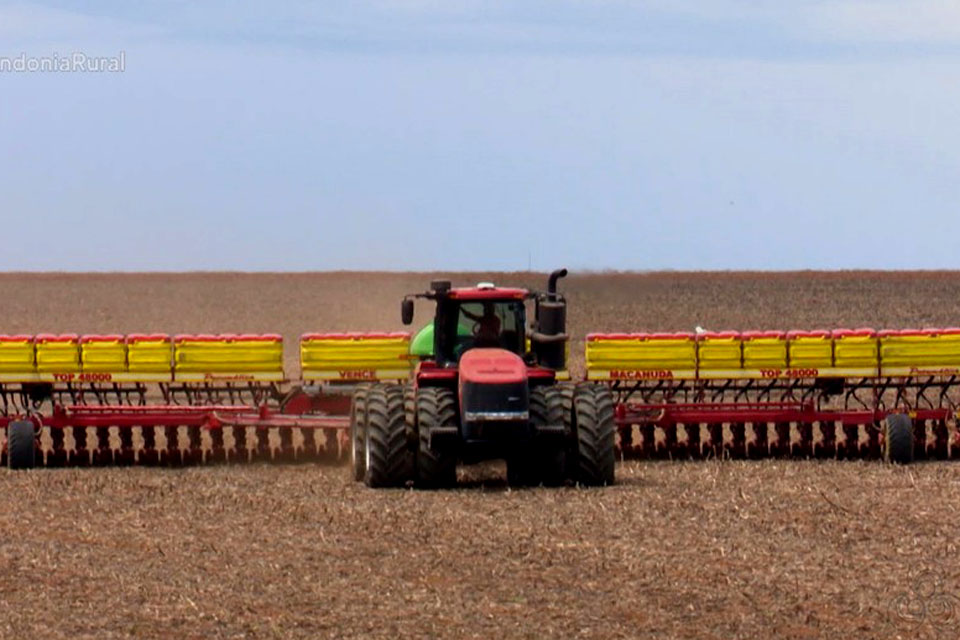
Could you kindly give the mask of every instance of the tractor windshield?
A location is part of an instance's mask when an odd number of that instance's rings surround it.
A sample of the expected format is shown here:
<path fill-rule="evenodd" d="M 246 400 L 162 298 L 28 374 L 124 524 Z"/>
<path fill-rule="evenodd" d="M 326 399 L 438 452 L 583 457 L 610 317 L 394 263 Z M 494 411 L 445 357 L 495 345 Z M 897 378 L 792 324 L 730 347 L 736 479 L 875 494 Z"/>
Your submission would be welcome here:
<path fill-rule="evenodd" d="M 442 330 L 439 342 L 440 353 L 444 359 L 456 362 L 466 350 L 477 347 L 500 348 L 508 350 L 519 355 L 523 355 L 525 348 L 524 317 L 524 303 L 518 300 L 499 301 L 493 300 L 481 301 L 450 301 L 450 305 L 441 316 Z"/>

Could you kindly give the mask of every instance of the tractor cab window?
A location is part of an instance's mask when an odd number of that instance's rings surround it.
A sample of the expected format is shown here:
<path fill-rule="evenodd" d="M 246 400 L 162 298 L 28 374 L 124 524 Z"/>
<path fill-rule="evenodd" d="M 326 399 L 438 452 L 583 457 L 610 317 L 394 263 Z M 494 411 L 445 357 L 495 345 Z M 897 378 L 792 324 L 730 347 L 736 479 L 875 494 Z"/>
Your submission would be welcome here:
<path fill-rule="evenodd" d="M 522 355 L 525 349 L 524 318 L 524 305 L 522 301 L 511 300 L 509 301 L 466 301 L 454 304 L 444 318 L 443 334 L 440 341 L 441 352 L 448 360 L 456 362 L 465 351 L 472 348 L 501 348 Z"/>

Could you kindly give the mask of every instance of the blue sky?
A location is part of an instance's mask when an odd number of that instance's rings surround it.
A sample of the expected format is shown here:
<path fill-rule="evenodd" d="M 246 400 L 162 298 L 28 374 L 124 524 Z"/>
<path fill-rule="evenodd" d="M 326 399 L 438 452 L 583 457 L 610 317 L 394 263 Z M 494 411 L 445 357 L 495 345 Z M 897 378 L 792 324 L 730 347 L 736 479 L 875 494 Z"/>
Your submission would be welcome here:
<path fill-rule="evenodd" d="M 0 210 L 4 232 L 2 270 L 106 270 L 549 269 L 560 264 L 581 269 L 733 269 L 960 268 L 960 124 L 960 3 L 874 0 L 814 2 L 551 0 L 523 2 L 454 0 L 283 2 L 89 1 L 0 4 L 0 57 L 126 53 L 124 74 L 0 72 Z"/>

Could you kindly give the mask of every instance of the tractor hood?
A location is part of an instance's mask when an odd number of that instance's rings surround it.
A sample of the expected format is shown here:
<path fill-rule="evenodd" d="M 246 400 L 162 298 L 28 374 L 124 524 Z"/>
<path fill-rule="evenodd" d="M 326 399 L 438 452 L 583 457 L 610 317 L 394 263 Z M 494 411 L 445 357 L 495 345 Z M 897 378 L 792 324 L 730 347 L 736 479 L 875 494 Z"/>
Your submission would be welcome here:
<path fill-rule="evenodd" d="M 475 348 L 464 353 L 459 362 L 459 395 L 463 433 L 466 440 L 480 440 L 491 437 L 491 424 L 507 425 L 507 433 L 516 436 L 517 423 L 527 424 L 529 420 L 529 391 L 526 365 L 518 355 L 506 350 L 495 348 Z"/>
<path fill-rule="evenodd" d="M 459 373 L 461 383 L 466 382 L 486 384 L 527 383 L 527 368 L 523 360 L 517 355 L 507 350 L 495 348 L 475 348 L 464 353 L 459 362 Z"/>

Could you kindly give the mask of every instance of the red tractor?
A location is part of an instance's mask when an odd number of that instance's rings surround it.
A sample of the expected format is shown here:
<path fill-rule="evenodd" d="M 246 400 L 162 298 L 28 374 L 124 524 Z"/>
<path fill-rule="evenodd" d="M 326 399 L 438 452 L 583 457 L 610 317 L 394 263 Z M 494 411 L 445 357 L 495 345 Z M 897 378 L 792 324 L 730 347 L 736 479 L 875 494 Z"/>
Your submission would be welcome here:
<path fill-rule="evenodd" d="M 565 300 L 555 285 L 567 273 L 565 269 L 551 273 L 545 294 L 483 283 L 471 288 L 452 288 L 449 281 L 433 281 L 429 291 L 405 297 L 401 306 L 404 325 L 413 323 L 414 298 L 433 300 L 437 305 L 432 327 L 432 355 L 421 357 L 412 381 L 402 385 L 378 384 L 359 389 L 354 395 L 351 416 L 352 459 L 355 478 L 372 487 L 418 486 L 431 489 L 455 485 L 457 464 L 505 458 L 510 486 L 559 485 L 569 480 L 584 485 L 606 485 L 614 482 L 615 440 L 614 402 L 607 385 L 559 383 L 556 374 L 566 368 Z M 527 301 L 533 301 L 534 321 L 527 330 Z"/>

